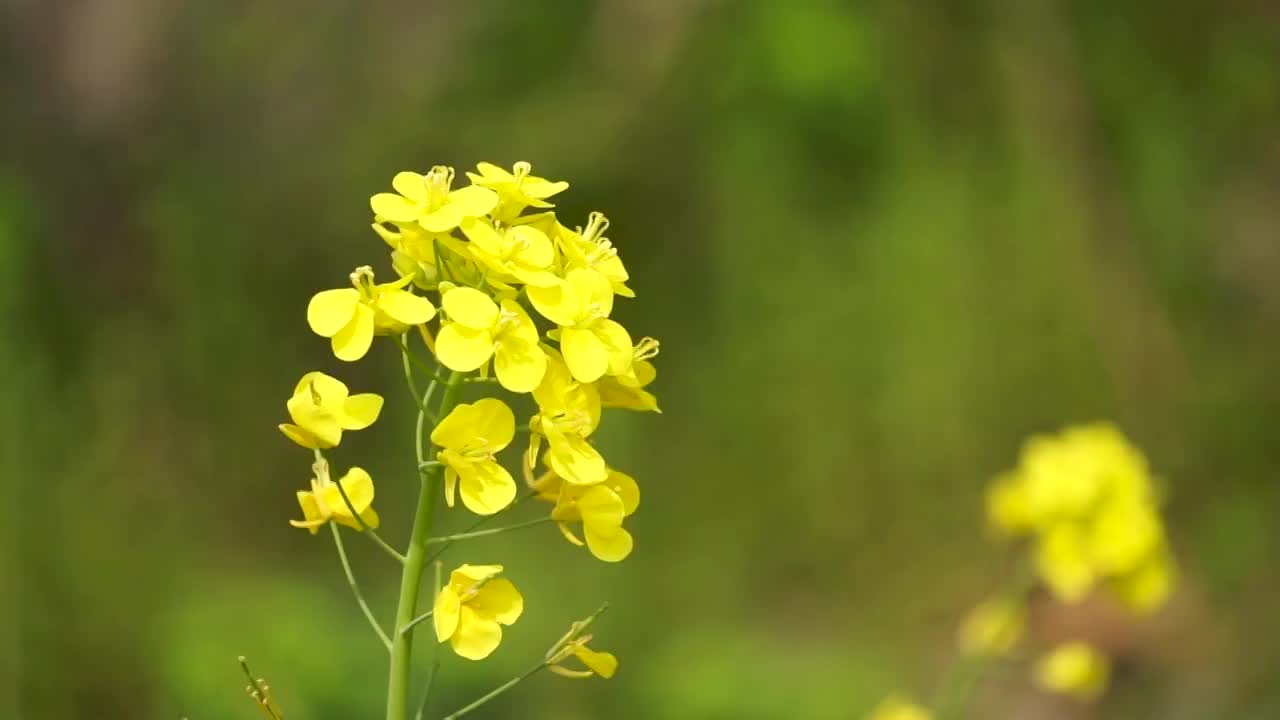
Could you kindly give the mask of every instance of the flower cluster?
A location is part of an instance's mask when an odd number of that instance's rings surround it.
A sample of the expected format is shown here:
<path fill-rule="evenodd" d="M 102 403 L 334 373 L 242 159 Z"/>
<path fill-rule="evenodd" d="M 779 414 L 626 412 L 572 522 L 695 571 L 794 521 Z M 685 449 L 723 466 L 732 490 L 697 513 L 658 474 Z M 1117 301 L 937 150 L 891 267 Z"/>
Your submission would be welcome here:
<path fill-rule="evenodd" d="M 1097 423 L 1070 427 L 1052 436 L 1036 436 L 1025 442 L 1017 467 L 994 478 L 986 493 L 987 524 L 1001 537 L 1028 541 L 1030 554 L 1028 571 L 1014 578 L 1007 588 L 976 605 L 959 625 L 956 643 L 967 662 L 978 668 L 989 661 L 1014 659 L 1027 631 L 1029 595 L 1041 584 L 1060 602 L 1078 603 L 1098 587 L 1136 613 L 1151 613 L 1166 603 L 1178 575 L 1160 515 L 1160 497 L 1144 456 L 1111 424 Z M 1071 640 L 1052 647 L 1035 659 L 1033 679 L 1043 690 L 1085 701 L 1096 700 L 1106 689 L 1111 665 L 1106 655 L 1083 641 Z M 893 695 L 872 711 L 871 720 L 929 720 L 932 712 Z M 953 706 L 944 704 L 938 713 L 949 718 Z"/>
<path fill-rule="evenodd" d="M 329 524 L 349 582 L 364 613 L 393 657 L 388 716 L 402 716 L 410 658 L 408 638 L 414 626 L 431 616 L 437 639 L 466 659 L 479 660 L 491 654 L 524 611 L 523 597 L 497 564 L 461 564 L 435 590 L 432 610 L 417 616 L 417 587 L 432 543 L 444 543 L 441 553 L 457 540 L 554 521 L 566 539 L 604 561 L 619 562 L 633 551 L 633 537 L 622 525 L 639 505 L 639 488 L 633 477 L 610 466 L 593 443 L 605 407 L 661 413 L 651 391 L 659 343 L 650 337 L 637 340 L 613 317 L 616 297 L 634 298 L 625 266 L 606 234 L 609 224 L 602 213 L 591 213 L 582 227 L 562 225 L 550 200 L 569 186 L 532 175 L 529 163 L 519 162 L 510 171 L 484 162 L 466 176 L 471 184 L 455 189 L 453 168 L 437 166 L 425 173 L 401 172 L 392 179 L 392 191 L 371 196 L 372 230 L 390 249 L 389 266 L 397 278 L 379 283 L 371 266 L 360 266 L 349 274 L 350 286 L 318 291 L 306 306 L 306 324 L 328 342 L 337 361 L 356 362 L 369 355 L 376 337 L 388 337 L 397 348 L 418 417 L 415 439 L 422 491 L 409 548 L 402 553 L 379 537 L 373 478 L 359 466 L 332 480 L 324 452 L 338 447 L 345 431 L 364 430 L 378 419 L 385 400 L 375 393 L 352 394 L 340 380 L 317 370 L 303 375 L 286 404 L 290 419 L 280 431 L 316 456 L 308 489 L 296 493 L 303 517 L 290 523 L 314 534 Z M 394 632 L 385 632 L 361 596 L 344 552 L 338 525 L 366 534 L 406 568 Z M 451 509 L 458 501 L 482 523 L 514 506 L 526 496 L 547 501 L 552 509 L 540 519 L 508 527 L 433 538 L 429 533 L 438 498 Z M 582 622 L 548 653 L 542 666 L 566 677 L 613 676 L 618 661 L 611 654 L 588 649 Z M 507 401 L 490 395 L 461 402 L 465 388 L 492 388 L 530 397 L 535 408 L 521 424 Z M 519 475 L 528 487 L 522 497 L 516 477 L 498 459 L 519 437 L 527 441 L 520 448 Z M 562 663 L 575 657 L 586 669 L 570 669 Z"/>
<path fill-rule="evenodd" d="M 1104 582 L 1118 599 L 1136 611 L 1149 612 L 1159 608 L 1168 596 L 1177 573 L 1167 545 L 1159 508 L 1159 498 L 1144 456 L 1111 424 L 1094 424 L 1068 428 L 1055 436 L 1037 436 L 1026 442 L 1017 468 L 996 478 L 988 490 L 987 519 L 995 530 L 1010 537 L 1031 537 L 1037 573 L 1054 595 L 1066 602 L 1078 602 L 1097 585 Z"/>

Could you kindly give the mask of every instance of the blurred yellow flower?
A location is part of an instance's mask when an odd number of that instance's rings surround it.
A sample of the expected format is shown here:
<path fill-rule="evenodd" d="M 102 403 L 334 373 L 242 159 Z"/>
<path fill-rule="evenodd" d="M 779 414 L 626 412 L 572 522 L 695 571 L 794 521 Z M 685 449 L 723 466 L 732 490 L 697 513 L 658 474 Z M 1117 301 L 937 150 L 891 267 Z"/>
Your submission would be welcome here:
<path fill-rule="evenodd" d="M 289 520 L 294 527 L 307 528 L 314 535 L 322 525 L 330 520 L 359 531 L 363 528 L 352 512 L 352 507 L 366 526 L 376 529 L 379 525 L 379 517 L 372 507 L 374 496 L 374 485 L 371 477 L 365 470 L 353 466 L 336 484 L 330 479 L 326 468 L 311 478 L 311 491 L 299 491 L 296 496 L 304 514 L 304 520 Z M 342 491 L 351 503 L 350 508 L 342 496 Z"/>
<path fill-rule="evenodd" d="M 436 596 L 432 617 L 438 642 L 451 641 L 452 648 L 459 656 L 472 660 L 480 660 L 491 654 L 500 644 L 502 637 L 502 625 L 513 625 L 523 612 L 523 597 L 509 580 L 497 577 L 503 570 L 502 565 L 475 565 L 463 564 L 453 571 L 448 582 Z"/>
<path fill-rule="evenodd" d="M 552 519 L 557 522 L 565 538 L 575 545 L 582 546 L 584 542 L 573 531 L 570 525 L 581 524 L 589 551 L 598 559 L 608 562 L 617 562 L 627 558 L 633 547 L 633 539 L 630 533 L 622 527 L 624 518 L 634 513 L 640 501 L 640 493 L 637 483 L 630 475 L 611 469 L 603 482 L 587 486 L 568 483 L 552 472 L 545 475 L 534 485 L 539 498 L 553 502 Z"/>
<path fill-rule="evenodd" d="M 888 697 L 875 707 L 867 717 L 867 720 L 932 720 L 932 714 L 926 709 L 901 696 L 895 694 Z"/>
<path fill-rule="evenodd" d="M 429 233 L 445 233 L 457 227 L 465 218 L 482 216 L 494 209 L 498 201 L 497 194 L 486 188 L 475 185 L 451 190 L 454 173 L 453 167 L 435 166 L 425 175 L 412 172 L 400 172 L 393 179 L 394 193 L 380 193 L 371 197 L 370 205 L 377 218 L 397 223 L 417 223 Z"/>
<path fill-rule="evenodd" d="M 553 287 L 527 287 L 528 298 L 540 313 L 560 326 L 560 341 L 561 351 L 574 378 L 582 382 L 593 382 L 606 373 L 616 375 L 627 372 L 632 362 L 633 345 L 630 336 L 623 326 L 609 318 L 613 305 L 613 292 L 604 276 L 593 270 L 578 268 L 569 271 L 562 283 Z"/>
<path fill-rule="evenodd" d="M 530 163 L 521 161 L 515 163 L 510 172 L 494 164 L 483 162 L 477 164 L 478 173 L 466 172 L 473 185 L 485 187 L 496 192 L 499 198 L 499 206 L 493 213 L 494 217 L 503 222 L 510 222 L 527 207 L 544 208 L 554 207 L 545 200 L 567 189 L 569 184 L 563 181 L 550 181 L 530 174 L 532 169 Z"/>
<path fill-rule="evenodd" d="M 964 654 L 974 656 L 1008 656 L 1024 634 L 1026 620 L 1026 610 L 1024 604 L 1005 598 L 985 600 L 974 608 L 961 624 L 958 635 L 958 645 Z"/>
<path fill-rule="evenodd" d="M 478 290 L 466 287 L 454 287 L 444 291 L 442 305 L 448 319 L 442 323 L 436 342 L 436 351 L 441 363 L 453 370 L 468 372 L 484 366 L 493 356 L 496 375 L 502 386 L 513 392 L 525 393 L 533 390 L 542 381 L 547 365 L 546 355 L 538 341 L 538 330 L 524 309 L 514 299 L 503 298 L 500 305 Z"/>
<path fill-rule="evenodd" d="M 493 455 L 509 445 L 515 434 L 514 414 L 506 404 L 495 398 L 484 398 L 472 404 L 460 403 L 436 426 L 431 435 L 432 443 L 442 448 L 437 457 L 445 466 L 445 497 L 450 508 L 454 505 L 455 490 L 459 491 L 464 505 L 475 514 L 490 515 L 506 507 L 516 496 L 516 484 L 509 472 L 497 462 Z"/>
<path fill-rule="evenodd" d="M 312 297 L 307 309 L 307 320 L 310 327 L 317 335 L 329 338 L 336 358 L 346 361 L 356 361 L 366 355 L 375 334 L 400 334 L 411 326 L 427 322 L 435 315 L 435 307 L 426 299 L 403 289 L 412 279 L 407 277 L 391 283 L 375 284 L 372 268 L 365 266 L 355 270 L 350 276 L 354 287 L 323 291 Z"/>
<path fill-rule="evenodd" d="M 375 422 L 383 405 L 383 397 L 371 393 L 350 395 L 347 386 L 329 375 L 316 371 L 305 374 L 295 387 L 294 394 L 287 402 L 287 409 L 294 423 L 277 426 L 285 435 L 301 446 L 312 449 L 332 448 L 338 445 L 343 431 L 364 429 Z"/>
<path fill-rule="evenodd" d="M 1106 688 L 1109 674 L 1109 662 L 1091 646 L 1082 642 L 1070 642 L 1058 646 L 1037 662 L 1035 674 L 1038 684 L 1047 691 L 1070 696 L 1087 701 L 1095 700 Z"/>

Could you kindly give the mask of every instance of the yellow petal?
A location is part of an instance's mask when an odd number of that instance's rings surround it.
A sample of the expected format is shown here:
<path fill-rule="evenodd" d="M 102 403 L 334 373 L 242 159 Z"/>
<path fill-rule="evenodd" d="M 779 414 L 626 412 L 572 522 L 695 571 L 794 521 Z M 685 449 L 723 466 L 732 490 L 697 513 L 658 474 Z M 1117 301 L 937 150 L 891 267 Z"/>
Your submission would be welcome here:
<path fill-rule="evenodd" d="M 290 520 L 290 524 L 295 527 L 308 528 L 313 535 L 318 531 L 318 527 L 328 519 L 321 509 L 320 505 L 312 493 L 305 491 L 298 491 L 296 496 L 304 516 L 303 521 Z"/>
<path fill-rule="evenodd" d="M 598 313 L 597 317 L 608 317 L 611 313 L 613 302 L 613 292 L 608 280 L 597 271 L 584 268 L 575 268 L 566 274 L 566 281 L 573 289 L 582 308 L 591 307 Z"/>
<path fill-rule="evenodd" d="M 587 488 L 578 500 L 578 509 L 585 528 L 589 530 L 593 527 L 600 530 L 621 527 L 625 514 L 625 510 L 621 499 L 614 491 L 601 484 Z"/>
<path fill-rule="evenodd" d="M 522 244 L 523 248 L 519 253 L 520 262 L 530 269 L 544 269 L 550 266 L 555 259 L 554 248 L 549 238 L 539 230 L 527 225 L 517 225 L 508 230 L 509 241 L 518 244 Z"/>
<path fill-rule="evenodd" d="M 1081 642 L 1069 642 L 1054 648 L 1050 653 L 1039 660 L 1036 666 L 1036 678 L 1039 685 L 1048 691 L 1070 695 L 1086 701 L 1096 699 L 1106 687 L 1109 673 L 1109 661 L 1090 646 Z"/>
<path fill-rule="evenodd" d="M 628 516 L 634 513 L 638 507 L 640 500 L 640 490 L 634 478 L 627 474 L 610 468 L 605 486 L 614 491 L 622 501 L 624 509 L 624 514 Z"/>
<path fill-rule="evenodd" d="M 312 439 L 319 448 L 335 447 L 341 439 L 342 428 L 335 414 L 324 407 L 315 405 L 308 396 L 296 395 L 287 402 L 287 408 L 295 424 Z"/>
<path fill-rule="evenodd" d="M 362 513 L 371 506 L 374 499 L 374 485 L 371 477 L 364 469 L 357 467 L 352 467 L 338 482 L 358 514 Z M 346 514 L 351 514 L 345 504 L 339 496 L 337 505 L 330 507 L 340 508 Z"/>
<path fill-rule="evenodd" d="M 503 566 L 498 564 L 482 565 L 463 564 L 451 572 L 449 582 L 451 587 L 460 592 L 464 591 L 476 584 L 484 582 L 500 574 L 503 570 Z"/>
<path fill-rule="evenodd" d="M 291 424 L 279 424 L 278 427 L 284 435 L 302 447 L 310 449 L 320 449 L 321 445 L 316 437 L 299 426 Z"/>
<path fill-rule="evenodd" d="M 472 606 L 480 616 L 490 618 L 504 625 L 513 625 L 523 613 L 523 598 L 511 581 L 505 578 L 495 578 L 485 583 L 480 589 L 477 594 L 468 604 Z"/>
<path fill-rule="evenodd" d="M 463 217 L 479 217 L 492 211 L 497 204 L 499 199 L 496 193 L 489 189 L 473 185 L 455 190 L 450 193 L 448 199 L 449 205 L 456 207 Z"/>
<path fill-rule="evenodd" d="M 322 404 L 331 407 L 340 407 L 342 403 L 348 396 L 349 390 L 345 384 L 331 376 L 319 371 L 313 371 L 305 374 L 294 388 L 294 395 L 305 395 L 310 397 L 313 393 L 320 396 Z"/>
<path fill-rule="evenodd" d="M 322 291 L 312 297 L 307 308 L 307 321 L 313 332 L 323 337 L 331 337 L 343 329 L 351 320 L 359 300 L 359 292 L 353 288 Z"/>
<path fill-rule="evenodd" d="M 625 328 L 620 324 L 612 320 L 604 319 L 595 324 L 594 332 L 608 350 L 608 372 L 612 375 L 618 375 L 628 372 L 631 368 L 633 361 L 633 346 L 631 338 Z"/>
<path fill-rule="evenodd" d="M 538 345 L 513 339 L 504 342 L 495 354 L 495 371 L 500 384 L 508 390 L 518 393 L 532 392 L 541 382 L 547 367 L 546 355 Z"/>
<path fill-rule="evenodd" d="M 470 372 L 485 364 L 493 354 L 493 339 L 488 330 L 469 328 L 457 323 L 444 323 L 436 340 L 436 351 L 440 362 L 450 369 L 462 372 Z"/>
<path fill-rule="evenodd" d="M 392 183 L 394 189 L 409 200 L 416 203 L 421 203 L 425 200 L 427 195 L 425 177 L 419 173 L 408 171 L 401 171 L 394 176 Z"/>
<path fill-rule="evenodd" d="M 453 464 L 450 464 L 451 458 L 457 455 L 450 450 L 445 450 L 440 454 L 443 461 L 447 464 L 444 474 L 444 487 L 446 503 L 448 507 L 452 508 L 455 504 L 456 488 L 458 480 L 458 474 Z"/>
<path fill-rule="evenodd" d="M 581 644 L 574 651 L 574 655 L 588 668 L 605 679 L 613 677 L 618 666 L 618 659 L 612 653 L 594 651 Z"/>
<path fill-rule="evenodd" d="M 473 419 L 475 412 L 471 404 L 459 403 L 444 419 L 439 422 L 433 430 L 430 439 L 434 445 L 454 451 L 460 451 L 464 449 L 474 436 Z"/>
<path fill-rule="evenodd" d="M 609 349 L 593 331 L 565 327 L 561 333 L 561 352 L 570 371 L 575 379 L 584 383 L 590 383 L 600 378 L 608 368 L 610 356 Z"/>
<path fill-rule="evenodd" d="M 627 557 L 633 549 L 633 539 L 630 533 L 622 527 L 615 527 L 604 529 L 594 528 L 584 524 L 584 534 L 588 548 L 595 557 L 606 562 L 619 562 Z"/>
<path fill-rule="evenodd" d="M 360 430 L 368 427 L 374 423 L 379 416 L 384 402 L 382 396 L 372 393 L 361 393 L 347 398 L 343 404 L 343 415 L 339 418 L 344 430 Z"/>
<path fill-rule="evenodd" d="M 497 322 L 499 311 L 497 304 L 485 293 L 470 287 L 454 287 L 443 294 L 442 306 L 451 321 L 473 329 L 489 329 Z"/>
<path fill-rule="evenodd" d="M 505 508 L 514 500 L 517 490 L 516 483 L 508 471 L 492 459 L 470 463 L 459 468 L 459 491 L 464 505 L 471 511 L 479 515 L 491 515 Z"/>
<path fill-rule="evenodd" d="M 397 194 L 391 193 L 377 193 L 370 199 L 370 206 L 375 215 L 390 221 L 398 223 L 407 223 L 416 221 L 420 213 L 420 209 L 416 204 Z"/>
<path fill-rule="evenodd" d="M 527 289 L 527 295 L 536 310 L 540 314 L 558 325 L 565 326 L 574 324 L 580 311 L 580 307 L 576 295 L 563 281 L 559 281 L 555 284 L 543 287 L 530 285 Z"/>
<path fill-rule="evenodd" d="M 569 483 L 583 485 L 591 485 L 605 480 L 608 475 L 604 459 L 586 440 L 577 435 L 569 434 L 551 439 L 548 456 L 552 469 Z"/>
<path fill-rule="evenodd" d="M 480 660 L 491 654 L 500 644 L 502 637 L 501 627 L 495 620 L 480 618 L 470 606 L 463 605 L 460 610 L 457 628 L 451 639 L 453 649 L 459 656 L 472 660 Z"/>
<path fill-rule="evenodd" d="M 435 309 L 431 302 L 427 299 L 403 290 L 388 290 L 380 292 L 376 302 L 378 309 L 398 322 L 409 326 L 425 323 L 434 317 Z"/>
<path fill-rule="evenodd" d="M 1060 524 L 1041 536 L 1036 546 L 1035 555 L 1037 570 L 1055 596 L 1069 604 L 1082 600 L 1092 587 L 1095 577 L 1094 569 L 1089 562 L 1082 533 L 1075 525 Z"/>
<path fill-rule="evenodd" d="M 334 354 L 338 359 L 350 362 L 358 360 L 364 356 L 371 345 L 374 334 L 374 312 L 363 303 L 357 304 L 355 312 L 350 322 L 341 330 L 332 337 L 332 346 Z"/>
<path fill-rule="evenodd" d="M 503 249 L 503 237 L 488 222 L 473 217 L 463 221 L 460 226 L 463 233 L 475 248 L 490 256 L 501 257 Z"/>
<path fill-rule="evenodd" d="M 496 453 L 511 443 L 515 433 L 515 419 L 513 411 L 502 401 L 496 398 L 483 398 L 474 403 L 474 414 L 475 431 L 478 436 L 484 438 L 485 442 L 475 447 Z"/>
<path fill-rule="evenodd" d="M 439 590 L 434 602 L 432 618 L 438 642 L 442 642 L 453 636 L 458 626 L 461 605 L 459 597 L 452 587 L 446 586 Z"/>

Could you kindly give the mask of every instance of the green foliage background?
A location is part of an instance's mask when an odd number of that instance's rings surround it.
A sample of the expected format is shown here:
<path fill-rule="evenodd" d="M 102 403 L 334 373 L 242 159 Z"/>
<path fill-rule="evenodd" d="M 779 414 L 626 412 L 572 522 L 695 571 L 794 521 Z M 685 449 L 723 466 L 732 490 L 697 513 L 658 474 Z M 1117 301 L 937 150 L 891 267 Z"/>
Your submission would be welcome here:
<path fill-rule="evenodd" d="M 292 718 L 379 717 L 386 663 L 351 601 L 328 541 L 287 527 L 309 459 L 276 432 L 291 385 L 304 370 L 340 368 L 302 319 L 307 298 L 366 261 L 389 273 L 382 244 L 368 228 L 367 198 L 400 169 L 530 160 L 539 173 L 573 183 L 559 208 L 570 219 L 606 210 L 640 296 L 616 312 L 637 333 L 660 337 L 659 416 L 614 414 L 601 437 L 611 461 L 640 479 L 645 499 L 633 523 L 638 551 L 619 567 L 596 562 L 545 528 L 472 543 L 454 559 L 503 563 L 526 594 L 528 613 L 488 663 L 446 662 L 438 710 L 452 709 L 520 670 L 573 620 L 612 598 L 598 641 L 623 659 L 610 683 L 537 678 L 477 717 L 691 719 L 854 718 L 895 687 L 927 700 L 943 681 L 956 620 L 1008 571 L 1009 558 L 983 537 L 980 488 L 1014 460 L 1021 438 L 1071 422 L 1113 418 L 1147 451 L 1168 487 L 1171 534 L 1186 577 L 1170 610 L 1144 624 L 1117 622 L 1105 608 L 1036 608 L 1037 638 L 1085 632 L 1122 658 L 1115 690 L 1095 717 L 1260 719 L 1280 716 L 1277 544 L 1280 321 L 1280 14 L 1270 2 L 1039 0 L 465 2 L 78 0 L 6 3 L 0 11 L 0 328 L 0 425 L 1 699 L 21 718 L 251 718 L 234 657 L 247 653 Z M 341 377 L 393 399 L 376 429 L 344 440 L 338 464 L 362 463 L 375 476 L 388 537 L 407 536 L 412 422 L 389 344 Z M 1043 700 L 1013 674 L 997 676 L 977 701 L 980 717 L 1084 717 L 1092 713 Z M 352 539 L 358 571 L 381 611 L 390 614 L 396 577 L 376 549 Z"/>

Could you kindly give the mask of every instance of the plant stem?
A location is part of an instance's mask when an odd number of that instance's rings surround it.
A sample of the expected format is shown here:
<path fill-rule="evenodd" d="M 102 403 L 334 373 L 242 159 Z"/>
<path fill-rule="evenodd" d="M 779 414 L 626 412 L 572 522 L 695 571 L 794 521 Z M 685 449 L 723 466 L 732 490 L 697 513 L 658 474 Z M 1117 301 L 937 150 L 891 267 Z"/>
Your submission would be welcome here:
<path fill-rule="evenodd" d="M 432 645 L 432 662 L 429 668 L 421 699 L 413 720 L 422 720 L 428 704 L 439 668 L 440 662 L 440 643 L 435 641 Z M 433 563 L 434 571 L 434 586 L 433 609 L 435 600 L 443 586 L 443 567 L 441 562 L 437 561 Z"/>
<path fill-rule="evenodd" d="M 441 466 L 420 470 L 420 492 L 410 541 L 403 566 L 400 591 L 394 628 L 403 628 L 416 617 L 421 578 L 427 559 L 427 551 L 435 507 L 440 494 Z M 411 660 L 413 632 L 397 633 L 391 644 L 391 656 L 388 681 L 387 720 L 408 720 Z M 418 467 L 427 460 L 424 445 L 426 404 L 435 385 L 434 381 L 420 404 L 415 433 L 415 450 Z M 440 408 L 440 417 L 446 416 L 456 403 L 461 387 L 462 374 L 454 370 L 445 388 Z"/>
<path fill-rule="evenodd" d="M 351 502 L 341 482 L 335 482 L 341 497 L 357 523 L 360 525 L 361 530 L 381 548 L 399 563 L 403 564 L 405 557 L 391 546 L 375 531 L 365 522 Z M 316 451 L 318 457 L 320 451 Z"/>
<path fill-rule="evenodd" d="M 391 650 L 393 644 L 381 627 L 366 601 L 353 574 L 338 527 L 335 523 L 331 522 L 329 524 L 346 578 L 360 608 L 368 621 L 382 642 L 386 649 Z"/>
<path fill-rule="evenodd" d="M 546 660 L 540 662 L 522 675 L 511 679 L 470 704 L 445 717 L 444 720 L 454 720 L 470 713 L 495 698 L 547 667 Z"/>
<path fill-rule="evenodd" d="M 532 490 L 519 496 L 505 509 L 493 515 L 485 516 L 481 517 L 465 530 L 464 533 L 469 533 L 477 529 L 493 519 L 502 515 L 508 512 L 525 500 L 536 495 Z M 443 546 L 438 549 L 428 558 L 428 562 L 435 561 L 446 551 L 452 546 L 453 541 L 444 541 Z"/>
<path fill-rule="evenodd" d="M 508 526 L 444 536 L 435 537 L 428 540 L 428 544 L 444 543 L 499 534 L 529 527 L 553 521 L 551 517 L 547 516 Z"/>

